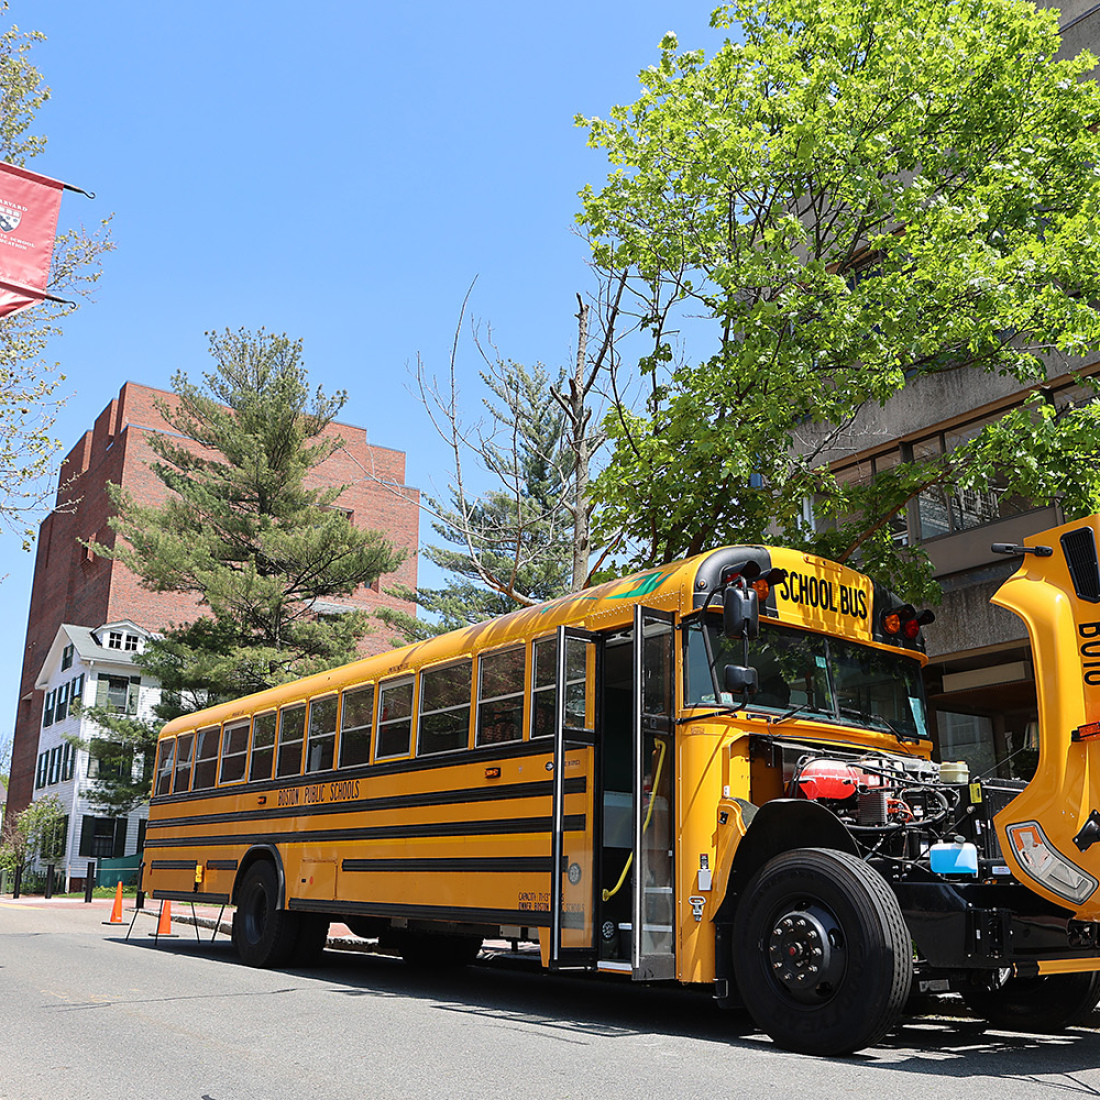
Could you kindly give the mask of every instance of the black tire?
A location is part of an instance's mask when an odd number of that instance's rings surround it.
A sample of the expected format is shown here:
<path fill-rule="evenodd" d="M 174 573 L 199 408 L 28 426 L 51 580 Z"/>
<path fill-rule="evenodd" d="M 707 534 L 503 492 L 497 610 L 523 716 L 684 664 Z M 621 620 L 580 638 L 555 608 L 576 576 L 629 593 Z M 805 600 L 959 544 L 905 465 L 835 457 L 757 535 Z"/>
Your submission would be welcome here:
<path fill-rule="evenodd" d="M 297 968 L 315 967 L 323 963 L 323 953 L 328 941 L 330 919 L 327 915 L 314 913 L 300 913 L 296 942 L 289 961 L 290 966 Z"/>
<path fill-rule="evenodd" d="M 274 865 L 265 859 L 248 867 L 237 897 L 237 908 L 233 921 L 232 940 L 241 960 L 247 965 L 259 968 L 274 968 L 284 965 L 290 958 L 296 946 L 300 921 L 297 913 L 278 909 L 278 881 Z"/>
<path fill-rule="evenodd" d="M 897 1022 L 912 986 L 912 944 L 896 898 L 887 883 L 873 868 L 849 853 L 827 849 L 798 849 L 774 857 L 750 880 L 736 912 L 733 936 L 733 963 L 739 990 L 755 1023 L 781 1046 L 797 1052 L 828 1056 L 847 1054 L 878 1042 Z"/>
<path fill-rule="evenodd" d="M 1100 973 L 1072 973 L 1029 978 L 1010 978 L 998 988 L 965 988 L 961 991 L 964 1001 L 973 1012 L 1000 1029 L 1030 1032 L 1058 1032 L 1067 1027 L 1082 1023 L 1100 1002 Z"/>
<path fill-rule="evenodd" d="M 470 965 L 476 960 L 483 942 L 482 937 L 423 933 L 407 933 L 400 938 L 397 945 L 399 953 L 406 964 L 417 969 L 450 969 Z"/>

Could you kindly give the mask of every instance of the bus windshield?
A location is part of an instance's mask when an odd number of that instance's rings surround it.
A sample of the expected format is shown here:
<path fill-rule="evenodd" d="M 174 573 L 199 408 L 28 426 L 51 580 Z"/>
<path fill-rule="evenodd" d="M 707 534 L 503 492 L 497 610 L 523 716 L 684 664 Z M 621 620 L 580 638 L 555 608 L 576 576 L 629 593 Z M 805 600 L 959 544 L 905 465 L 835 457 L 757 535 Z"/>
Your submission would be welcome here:
<path fill-rule="evenodd" d="M 904 739 L 928 738 L 924 695 L 919 663 L 911 657 L 828 636 L 806 632 L 762 621 L 758 638 L 749 643 L 748 662 L 758 673 L 758 690 L 749 697 L 749 708 L 783 713 L 797 707 L 800 713 L 892 733 Z M 735 705 L 741 700 L 724 693 L 716 700 L 714 682 L 709 669 L 700 620 L 686 624 L 685 706 Z M 723 683 L 725 665 L 741 665 L 745 661 L 743 643 L 725 638 L 718 618 L 706 619 L 719 684 Z"/>

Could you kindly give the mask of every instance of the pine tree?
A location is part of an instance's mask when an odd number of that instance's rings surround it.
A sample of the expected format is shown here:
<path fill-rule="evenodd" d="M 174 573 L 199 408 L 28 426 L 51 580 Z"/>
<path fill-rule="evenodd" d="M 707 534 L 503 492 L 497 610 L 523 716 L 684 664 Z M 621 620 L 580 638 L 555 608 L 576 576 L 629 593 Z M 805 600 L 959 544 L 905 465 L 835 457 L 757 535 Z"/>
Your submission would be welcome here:
<path fill-rule="evenodd" d="M 171 492 L 162 505 L 140 505 L 120 487 L 111 486 L 116 546 L 89 544 L 96 553 L 124 563 L 151 591 L 190 594 L 204 611 L 189 622 L 162 624 L 163 637 L 153 640 L 136 662 L 160 682 L 163 696 L 156 717 L 162 721 L 205 705 L 257 691 L 352 660 L 370 624 L 370 613 L 356 608 L 335 615 L 317 612 L 316 601 L 347 596 L 396 568 L 403 558 L 380 533 L 356 527 L 336 504 L 343 486 L 314 487 L 307 484 L 310 473 L 343 445 L 339 437 L 325 431 L 346 401 L 346 393 L 309 392 L 300 343 L 264 331 L 210 334 L 210 349 L 216 365 L 201 389 L 181 373 L 172 380 L 178 405 L 158 404 L 158 411 L 181 438 L 165 434 L 149 438 L 158 460 L 150 468 Z M 88 712 L 115 740 L 91 742 L 90 750 L 111 766 L 99 785 L 97 800 L 118 810 L 139 800 L 125 789 L 130 780 L 124 760 L 135 750 L 148 756 L 155 734 L 152 726 L 95 710 Z M 149 788 L 145 777 L 135 788 L 142 796 Z"/>

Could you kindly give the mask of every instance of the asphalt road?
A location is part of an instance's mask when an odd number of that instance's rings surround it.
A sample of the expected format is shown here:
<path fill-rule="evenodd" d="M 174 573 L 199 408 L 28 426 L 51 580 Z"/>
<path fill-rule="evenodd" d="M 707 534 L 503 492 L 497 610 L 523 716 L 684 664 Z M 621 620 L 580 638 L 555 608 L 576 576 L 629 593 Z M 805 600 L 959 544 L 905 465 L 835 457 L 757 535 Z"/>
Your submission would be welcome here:
<path fill-rule="evenodd" d="M 1072 1094 L 1100 1097 L 1100 1013 L 1087 1026 L 1054 1038 L 985 1031 L 979 1021 L 946 1015 L 913 1019 L 877 1049 L 846 1059 L 817 1059 L 779 1051 L 741 1016 L 719 1012 L 706 996 L 679 989 L 641 989 L 625 981 L 556 975 L 489 962 L 451 974 L 421 974 L 382 956 L 327 951 L 324 968 L 288 972 L 254 971 L 239 964 L 227 943 L 197 944 L 190 932 L 154 946 L 151 920 L 141 918 L 128 944 L 117 927 L 105 927 L 106 909 L 61 903 L 15 906 L 0 900 L 0 1100 L 132 1100 L 295 1100 L 387 1097 L 627 1100 L 702 1097 L 942 1097 L 1004 1100 Z"/>

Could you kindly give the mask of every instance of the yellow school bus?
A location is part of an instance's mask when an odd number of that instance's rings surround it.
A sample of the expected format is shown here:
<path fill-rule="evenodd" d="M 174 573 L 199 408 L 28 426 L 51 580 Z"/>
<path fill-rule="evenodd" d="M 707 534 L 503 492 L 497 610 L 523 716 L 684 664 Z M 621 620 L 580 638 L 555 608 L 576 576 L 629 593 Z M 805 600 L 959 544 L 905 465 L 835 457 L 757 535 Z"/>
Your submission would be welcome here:
<path fill-rule="evenodd" d="M 760 1027 L 789 1049 L 835 1055 L 877 1042 L 896 1022 L 911 991 L 959 991 L 976 1010 L 1003 1026 L 1056 1029 L 1081 1020 L 1100 998 L 1100 584 L 1097 516 L 1005 548 L 1023 563 L 995 600 L 1023 617 L 1031 634 L 1039 691 L 1041 750 L 1031 782 L 965 775 L 965 766 L 934 763 L 922 684 L 923 626 L 932 619 L 850 568 L 788 549 L 753 546 L 726 547 L 177 719 L 160 734 L 142 880 L 152 898 L 234 904 L 233 941 L 244 962 L 258 967 L 304 964 L 322 948 L 330 921 L 338 920 L 416 963 L 439 966 L 472 961 L 486 938 L 538 943 L 544 965 L 710 987 L 722 1006 L 745 1006 Z"/>

